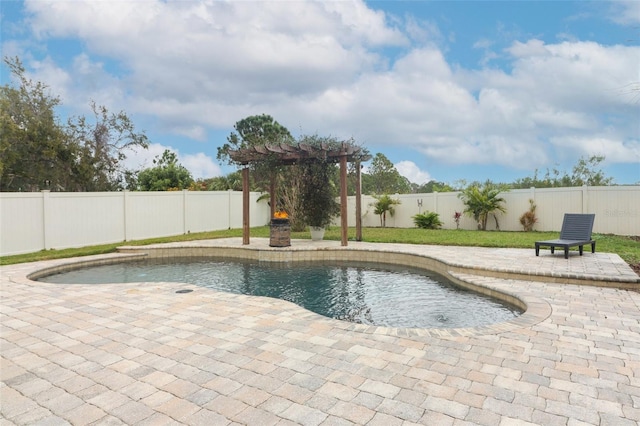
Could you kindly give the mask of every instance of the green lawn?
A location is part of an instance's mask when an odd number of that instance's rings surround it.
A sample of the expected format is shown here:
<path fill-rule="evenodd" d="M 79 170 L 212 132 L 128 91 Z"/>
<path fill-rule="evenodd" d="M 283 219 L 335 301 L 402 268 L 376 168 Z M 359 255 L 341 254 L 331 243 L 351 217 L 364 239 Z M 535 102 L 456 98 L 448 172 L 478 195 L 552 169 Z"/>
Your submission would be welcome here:
<path fill-rule="evenodd" d="M 496 247 L 529 248 L 533 251 L 535 241 L 558 238 L 558 232 L 527 232 L 481 231 L 457 230 L 431 230 L 412 228 L 363 228 L 363 240 L 369 242 L 400 243 L 463 246 Z M 187 234 L 170 237 L 134 241 L 72 249 L 56 250 L 47 250 L 34 253 L 12 256 L 0 257 L 0 265 L 4 265 L 50 259 L 73 257 L 114 252 L 119 245 L 142 245 L 146 244 L 242 236 L 242 229 L 229 230 Z M 597 242 L 596 248 L 597 252 L 616 253 L 638 271 L 640 267 L 640 240 L 623 236 L 594 234 L 594 238 Z M 269 226 L 251 228 L 251 237 L 269 237 Z M 326 240 L 341 240 L 340 227 L 333 227 L 324 234 Z M 292 232 L 292 239 L 308 239 L 311 235 L 307 232 Z M 348 232 L 350 241 L 355 239 L 355 228 L 350 228 Z"/>

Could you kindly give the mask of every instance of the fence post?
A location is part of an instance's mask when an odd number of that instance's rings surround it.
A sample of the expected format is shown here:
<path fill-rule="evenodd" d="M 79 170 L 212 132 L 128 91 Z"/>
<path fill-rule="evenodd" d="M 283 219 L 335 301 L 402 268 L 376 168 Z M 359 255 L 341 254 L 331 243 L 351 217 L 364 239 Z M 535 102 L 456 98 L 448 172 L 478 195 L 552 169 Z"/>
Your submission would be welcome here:
<path fill-rule="evenodd" d="M 129 205 L 128 207 L 129 191 L 127 190 L 123 190 L 123 213 L 124 217 L 123 221 L 124 225 L 124 241 L 128 241 L 129 240 L 128 235 L 128 220 L 127 220 L 129 215 L 128 213 Z"/>
<path fill-rule="evenodd" d="M 43 211 L 43 249 L 46 250 L 50 249 L 49 244 L 51 239 L 48 234 L 49 234 L 49 230 L 50 226 L 49 227 L 50 220 L 48 219 L 50 208 L 49 206 L 50 190 L 41 190 L 43 201 L 42 205 Z"/>
<path fill-rule="evenodd" d="M 122 191 L 122 231 L 124 235 L 122 235 L 122 241 L 127 241 L 127 194 L 128 190 L 124 189 Z"/>
<path fill-rule="evenodd" d="M 182 225 L 183 229 L 183 235 L 187 233 L 187 202 L 188 190 L 183 188 L 182 192 L 183 198 L 182 196 L 183 212 L 183 221 Z"/>
<path fill-rule="evenodd" d="M 227 229 L 231 229 L 232 207 L 232 199 L 233 191 L 232 189 L 228 189 L 228 213 L 228 217 L 227 221 L 228 227 Z"/>
<path fill-rule="evenodd" d="M 582 212 L 580 213 L 588 213 L 587 208 L 588 210 L 588 186 L 583 184 L 582 189 Z"/>
<path fill-rule="evenodd" d="M 434 199 L 434 212 L 440 215 L 439 211 L 438 200 L 438 191 L 434 191 L 433 193 Z"/>

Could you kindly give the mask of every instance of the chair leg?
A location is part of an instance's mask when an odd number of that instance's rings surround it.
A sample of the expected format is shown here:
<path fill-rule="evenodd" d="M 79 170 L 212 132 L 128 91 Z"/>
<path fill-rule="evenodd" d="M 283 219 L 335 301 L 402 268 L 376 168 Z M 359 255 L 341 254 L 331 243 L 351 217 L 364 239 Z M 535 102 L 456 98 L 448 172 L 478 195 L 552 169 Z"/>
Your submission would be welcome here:
<path fill-rule="evenodd" d="M 579 247 L 579 253 L 581 257 L 583 254 L 583 247 L 581 244 Z"/>
<path fill-rule="evenodd" d="M 564 258 L 567 259 L 568 259 L 569 249 L 570 248 L 566 247 L 564 249 Z"/>
<path fill-rule="evenodd" d="M 554 254 L 555 247 L 554 246 L 550 246 L 551 255 L 552 254 Z"/>
<path fill-rule="evenodd" d="M 594 241 L 591 245 L 592 253 L 595 253 L 595 247 L 596 243 Z"/>
<path fill-rule="evenodd" d="M 539 256 L 540 246 L 536 244 L 535 247 L 535 252 L 536 256 Z"/>

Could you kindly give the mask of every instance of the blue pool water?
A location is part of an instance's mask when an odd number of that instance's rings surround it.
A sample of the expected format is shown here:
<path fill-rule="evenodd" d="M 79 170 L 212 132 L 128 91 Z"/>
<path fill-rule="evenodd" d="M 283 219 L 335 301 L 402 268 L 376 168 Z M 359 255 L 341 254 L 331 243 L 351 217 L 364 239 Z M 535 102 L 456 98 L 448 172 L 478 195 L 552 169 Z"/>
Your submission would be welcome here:
<path fill-rule="evenodd" d="M 324 316 L 357 323 L 394 327 L 423 328 L 452 328 L 482 326 L 513 319 L 523 313 L 520 309 L 492 298 L 459 288 L 440 275 L 422 270 L 396 266 L 350 263 L 346 264 L 313 262 L 305 263 L 254 262 L 236 260 L 188 258 L 162 261 L 127 262 L 81 269 L 45 277 L 39 280 L 52 283 L 84 284 L 147 282 L 183 282 L 231 293 L 271 297 L 289 301 Z"/>

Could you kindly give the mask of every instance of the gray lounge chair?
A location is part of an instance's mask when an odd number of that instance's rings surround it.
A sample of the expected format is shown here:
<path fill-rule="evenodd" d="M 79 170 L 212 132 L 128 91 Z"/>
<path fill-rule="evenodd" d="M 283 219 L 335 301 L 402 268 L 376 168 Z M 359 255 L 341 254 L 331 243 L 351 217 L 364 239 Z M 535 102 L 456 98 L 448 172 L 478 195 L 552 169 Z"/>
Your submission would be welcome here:
<path fill-rule="evenodd" d="M 595 214 L 576 214 L 566 213 L 564 217 L 559 239 L 542 241 L 535 242 L 535 248 L 536 256 L 539 256 L 540 247 L 549 247 L 553 255 L 555 247 L 560 247 L 564 248 L 564 258 L 568 259 L 569 248 L 579 246 L 579 253 L 582 257 L 583 251 L 583 246 L 590 244 L 592 253 L 595 253 L 595 248 L 596 242 L 591 237 Z"/>

